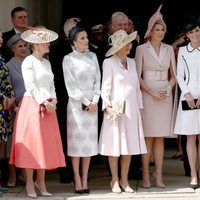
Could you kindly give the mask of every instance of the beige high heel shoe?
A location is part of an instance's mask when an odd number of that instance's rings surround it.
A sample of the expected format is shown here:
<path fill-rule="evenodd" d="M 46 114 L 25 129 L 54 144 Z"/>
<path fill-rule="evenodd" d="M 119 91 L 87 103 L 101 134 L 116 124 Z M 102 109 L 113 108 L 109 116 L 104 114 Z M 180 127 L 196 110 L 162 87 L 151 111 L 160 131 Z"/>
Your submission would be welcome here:
<path fill-rule="evenodd" d="M 41 191 L 41 189 L 37 183 L 35 182 L 34 184 L 36 188 L 37 188 L 41 195 L 42 196 L 50 197 L 54 195 L 46 191 L 44 192 L 45 191 Z"/>
<path fill-rule="evenodd" d="M 110 183 L 111 191 L 114 193 L 121 193 L 121 190 L 117 181 L 113 184 L 112 185 L 112 180 Z"/>
<path fill-rule="evenodd" d="M 126 193 L 135 193 L 135 192 L 129 185 L 125 186 L 121 183 L 121 180 L 119 183 L 122 190 Z"/>
<path fill-rule="evenodd" d="M 34 192 L 30 192 L 30 188 L 26 185 L 27 195 L 27 197 L 32 198 L 37 198 L 37 194 Z"/>

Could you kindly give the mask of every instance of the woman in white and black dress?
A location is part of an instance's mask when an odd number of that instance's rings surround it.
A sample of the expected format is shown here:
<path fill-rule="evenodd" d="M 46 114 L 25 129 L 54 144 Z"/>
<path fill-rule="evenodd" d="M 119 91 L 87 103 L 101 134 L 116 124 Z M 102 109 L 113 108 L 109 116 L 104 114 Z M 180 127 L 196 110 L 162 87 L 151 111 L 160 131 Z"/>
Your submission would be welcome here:
<path fill-rule="evenodd" d="M 97 143 L 98 141 L 98 135 L 97 130 L 98 126 L 97 113 L 97 104 L 99 100 L 100 94 L 100 73 L 99 66 L 96 55 L 88 50 L 89 42 L 87 34 L 85 30 L 82 27 L 74 26 L 69 33 L 69 39 L 72 44 L 74 48 L 73 52 L 65 56 L 63 60 L 63 68 L 65 83 L 68 93 L 69 99 L 67 109 L 67 137 L 68 147 L 67 151 L 69 156 L 71 157 L 74 174 L 75 188 L 75 193 L 81 194 L 85 193 L 89 193 L 88 182 L 88 174 L 91 156 L 97 155 L 98 151 Z M 81 177 L 79 170 L 81 162 L 82 166 L 82 170 Z"/>
<path fill-rule="evenodd" d="M 175 127 L 174 133 L 187 136 L 186 148 L 189 162 L 191 171 L 191 179 L 190 184 L 191 188 L 196 189 L 199 183 L 198 183 L 200 176 L 200 166 L 199 162 L 200 158 L 200 109 L 194 109 L 200 107 L 200 30 L 199 21 L 197 16 L 191 16 L 186 19 L 182 28 L 185 34 L 189 41 L 190 41 L 188 45 L 179 48 L 177 66 L 177 80 L 181 90 L 181 95 L 178 110 Z M 186 105 L 189 110 L 183 110 L 182 105 L 182 101 L 185 101 Z M 196 143 L 198 143 L 198 148 L 196 144 Z M 193 100 L 197 99 L 197 101 Z"/>

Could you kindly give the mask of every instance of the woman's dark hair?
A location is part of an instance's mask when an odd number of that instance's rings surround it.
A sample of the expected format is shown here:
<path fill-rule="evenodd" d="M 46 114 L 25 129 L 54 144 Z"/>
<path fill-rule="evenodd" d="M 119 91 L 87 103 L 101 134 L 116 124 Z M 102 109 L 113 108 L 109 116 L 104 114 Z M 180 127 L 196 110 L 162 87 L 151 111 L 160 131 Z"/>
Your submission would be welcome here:
<path fill-rule="evenodd" d="M 69 42 L 73 45 L 75 44 L 73 43 L 77 38 L 78 33 L 85 31 L 86 30 L 82 27 L 80 27 L 76 25 L 77 26 L 75 26 L 70 30 L 69 35 Z"/>

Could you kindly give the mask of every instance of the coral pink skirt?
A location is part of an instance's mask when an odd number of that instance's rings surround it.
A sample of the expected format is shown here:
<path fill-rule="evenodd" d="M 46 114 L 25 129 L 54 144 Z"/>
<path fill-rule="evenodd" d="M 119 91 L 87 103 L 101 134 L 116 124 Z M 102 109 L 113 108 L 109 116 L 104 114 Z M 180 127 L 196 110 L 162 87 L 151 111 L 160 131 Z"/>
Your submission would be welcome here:
<path fill-rule="evenodd" d="M 57 121 L 57 117 L 55 112 L 51 113 L 45 113 L 43 119 L 41 116 L 40 107 L 36 101 L 31 97 L 25 96 L 22 100 L 17 113 L 15 120 L 14 128 L 14 132 L 11 151 L 10 163 L 20 168 L 43 169 L 53 169 L 66 166 L 65 161 L 64 153 L 63 152 L 58 123 Z"/>

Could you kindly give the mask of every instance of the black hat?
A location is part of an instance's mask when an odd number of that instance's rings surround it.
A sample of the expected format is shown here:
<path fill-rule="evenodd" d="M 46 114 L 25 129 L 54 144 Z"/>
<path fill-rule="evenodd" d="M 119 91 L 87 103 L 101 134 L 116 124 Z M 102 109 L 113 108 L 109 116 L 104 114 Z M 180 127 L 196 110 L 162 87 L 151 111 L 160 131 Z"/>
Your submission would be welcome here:
<path fill-rule="evenodd" d="M 73 45 L 73 43 L 75 39 L 77 34 L 83 31 L 85 31 L 85 29 L 84 28 L 77 25 L 73 27 L 69 32 L 69 37 L 68 35 L 70 43 Z"/>
<path fill-rule="evenodd" d="M 191 15 L 187 17 L 183 20 L 181 27 L 181 32 L 186 34 L 188 32 L 192 30 L 198 26 L 200 25 L 199 15 Z"/>

